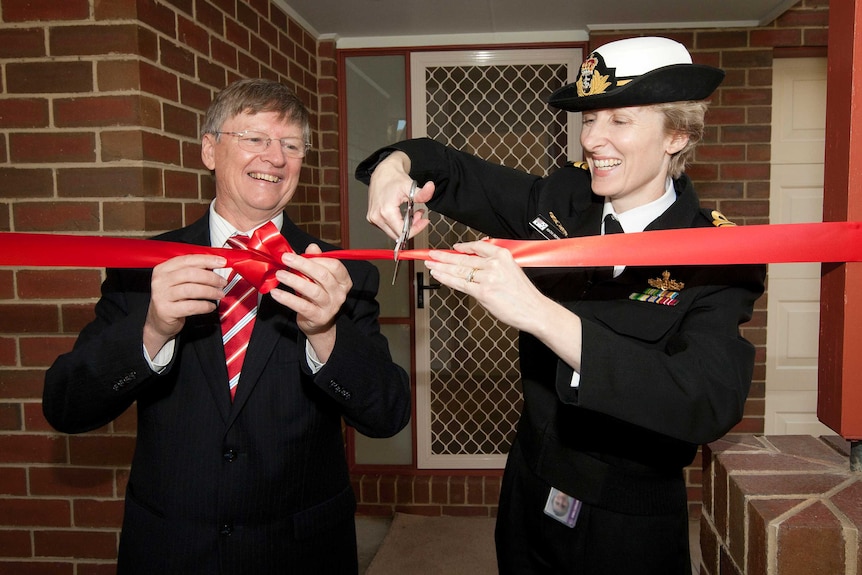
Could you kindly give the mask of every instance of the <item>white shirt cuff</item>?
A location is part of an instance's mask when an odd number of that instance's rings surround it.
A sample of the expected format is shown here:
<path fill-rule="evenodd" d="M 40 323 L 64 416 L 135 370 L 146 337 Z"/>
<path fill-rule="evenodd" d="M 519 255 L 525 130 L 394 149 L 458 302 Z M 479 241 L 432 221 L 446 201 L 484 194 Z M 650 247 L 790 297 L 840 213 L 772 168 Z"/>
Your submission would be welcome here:
<path fill-rule="evenodd" d="M 161 348 L 154 358 L 151 359 L 145 346 L 143 346 L 144 357 L 152 370 L 157 373 L 162 373 L 169 364 L 173 358 L 175 349 L 175 339 L 171 339 Z"/>
<path fill-rule="evenodd" d="M 322 368 L 325 364 L 320 361 L 310 343 L 306 339 L 306 357 L 309 367 L 314 374 L 318 373 Z"/>

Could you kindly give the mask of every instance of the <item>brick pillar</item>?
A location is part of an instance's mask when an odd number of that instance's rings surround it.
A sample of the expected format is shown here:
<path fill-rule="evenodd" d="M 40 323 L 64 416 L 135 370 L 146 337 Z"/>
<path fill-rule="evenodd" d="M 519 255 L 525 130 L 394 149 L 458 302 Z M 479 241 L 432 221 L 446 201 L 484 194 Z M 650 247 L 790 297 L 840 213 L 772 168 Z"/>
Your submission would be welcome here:
<path fill-rule="evenodd" d="M 862 175 L 858 167 L 862 161 L 862 141 L 859 128 L 862 124 L 860 93 L 862 86 L 862 75 L 859 71 L 862 52 L 862 0 L 848 0 L 834 3 L 830 15 L 828 69 L 830 78 L 844 78 L 844 89 L 827 90 L 826 146 L 823 216 L 824 221 L 862 221 Z M 846 439 L 862 439 L 862 413 L 858 408 L 862 398 L 859 374 L 862 370 L 862 354 L 856 352 L 862 336 L 862 262 L 822 265 L 820 324 L 821 325 L 818 382 L 818 418 Z"/>
<path fill-rule="evenodd" d="M 816 438 L 811 436 L 755 436 L 747 435 L 719 441 L 707 447 L 705 457 L 704 496 L 700 538 L 703 560 L 700 575 L 858 575 L 862 570 L 859 534 L 862 523 L 862 475 L 849 471 L 849 443 L 837 436 Z"/>

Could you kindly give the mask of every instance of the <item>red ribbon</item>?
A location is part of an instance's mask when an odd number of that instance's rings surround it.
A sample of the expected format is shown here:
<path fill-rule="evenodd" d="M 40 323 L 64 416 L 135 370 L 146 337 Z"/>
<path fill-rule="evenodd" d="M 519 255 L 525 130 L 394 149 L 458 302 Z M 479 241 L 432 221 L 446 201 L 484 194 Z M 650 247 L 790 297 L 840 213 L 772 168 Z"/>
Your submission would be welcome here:
<path fill-rule="evenodd" d="M 141 268 L 153 267 L 167 260 L 180 255 L 205 254 L 223 256 L 227 261 L 226 266 L 235 270 L 263 293 L 267 293 L 279 284 L 274 274 L 278 269 L 287 269 L 281 262 L 282 254 L 295 252 L 275 225 L 270 222 L 252 233 L 247 250 L 227 248 L 215 248 L 191 244 L 150 240 L 49 234 L 7 233 L 0 234 L 0 266 L 47 267 L 86 267 Z"/>
<path fill-rule="evenodd" d="M 490 243 L 508 249 L 521 267 L 596 267 L 605 266 L 704 265 L 817 262 L 849 262 L 862 261 L 862 222 L 829 222 L 823 223 L 758 225 L 752 226 L 726 226 L 718 228 L 692 228 L 572 238 L 557 240 L 523 240 L 489 239 Z M 343 259 L 392 259 L 391 251 L 386 250 L 344 250 L 329 252 L 321 255 Z M 409 250 L 401 252 L 400 259 L 429 260 L 428 250 Z"/>
<path fill-rule="evenodd" d="M 573 238 L 547 241 L 490 239 L 491 243 L 508 249 L 521 267 L 587 267 L 621 265 L 636 266 L 668 265 L 702 265 L 817 262 L 862 262 L 862 222 L 826 222 L 818 223 L 683 229 Z M 265 225 L 254 234 L 249 250 L 238 250 L 150 240 L 50 234 L 0 233 L 0 266 L 41 267 L 105 267 L 128 268 L 152 267 L 175 256 L 191 254 L 213 254 L 226 258 L 227 266 L 235 269 L 265 294 L 276 286 L 275 271 L 286 268 L 281 262 L 282 254 L 294 251 L 278 231 Z M 391 260 L 394 252 L 387 249 L 333 250 L 305 257 L 333 257 L 346 260 Z M 409 260 L 427 260 L 429 250 L 404 250 L 398 257 Z"/>

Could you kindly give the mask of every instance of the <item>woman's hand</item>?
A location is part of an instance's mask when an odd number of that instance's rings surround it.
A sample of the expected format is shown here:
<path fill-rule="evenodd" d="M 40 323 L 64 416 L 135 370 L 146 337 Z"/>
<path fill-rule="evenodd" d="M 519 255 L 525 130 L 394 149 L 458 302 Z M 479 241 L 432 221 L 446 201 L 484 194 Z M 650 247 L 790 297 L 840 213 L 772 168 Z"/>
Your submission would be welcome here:
<path fill-rule="evenodd" d="M 497 319 L 520 330 L 529 331 L 535 329 L 536 311 L 545 298 L 532 283 L 517 264 L 508 250 L 485 241 L 475 241 L 452 246 L 457 253 L 432 250 L 429 254 L 431 259 L 426 262 L 432 276 L 442 284 L 471 296 Z"/>
<path fill-rule="evenodd" d="M 402 231 L 404 220 L 401 204 L 407 202 L 413 181 L 409 174 L 410 158 L 402 152 L 396 151 L 383 160 L 375 169 L 370 179 L 367 221 L 384 231 L 392 240 L 397 240 Z M 424 210 L 414 210 L 413 219 L 408 237 L 412 238 L 426 227 L 430 221 L 423 218 Z M 414 195 L 414 202 L 418 204 L 428 201 L 434 196 L 434 182 L 427 182 L 422 187 L 417 189 Z"/>
<path fill-rule="evenodd" d="M 499 321 L 535 336 L 576 371 L 580 372 L 582 343 L 582 328 L 580 318 L 561 305 L 543 295 L 533 284 L 517 264 L 508 250 L 486 241 L 476 241 L 453 246 L 456 253 L 432 250 L 426 265 L 434 279 L 445 285 L 475 298 L 478 303 Z"/>

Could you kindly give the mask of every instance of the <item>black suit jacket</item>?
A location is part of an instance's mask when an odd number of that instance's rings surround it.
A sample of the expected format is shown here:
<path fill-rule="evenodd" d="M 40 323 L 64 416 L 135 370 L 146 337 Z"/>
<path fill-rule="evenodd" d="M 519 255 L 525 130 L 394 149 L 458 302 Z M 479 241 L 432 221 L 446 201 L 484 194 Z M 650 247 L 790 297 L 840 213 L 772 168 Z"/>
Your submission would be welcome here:
<path fill-rule="evenodd" d="M 353 516 L 355 501 L 350 485 L 343 441 L 342 419 L 367 436 L 392 436 L 405 426 L 411 413 L 408 375 L 391 360 L 387 342 L 378 329 L 377 269 L 365 262 L 346 262 L 354 286 L 337 319 L 337 341 L 331 358 L 316 375 L 307 368 L 304 337 L 296 325 L 295 314 L 266 295 L 262 298 L 234 402 L 230 401 L 220 328 L 216 313 L 189 318 L 177 338 L 175 357 L 162 375 L 152 372 L 142 354 L 142 330 L 150 299 L 150 270 L 109 270 L 96 311 L 96 319 L 83 330 L 71 352 L 58 358 L 46 374 L 43 407 L 46 418 L 56 429 L 74 434 L 104 426 L 137 401 L 138 419 L 137 443 L 126 493 L 126 509 L 120 547 L 119 572 L 196 574 L 281 573 L 289 566 L 302 572 L 355 571 L 356 558 Z M 186 228 L 165 234 L 157 239 L 204 245 L 210 244 L 207 216 Z M 294 250 L 301 254 L 314 239 L 285 218 L 282 232 Z"/>
<path fill-rule="evenodd" d="M 739 325 L 750 319 L 755 300 L 763 293 L 764 265 L 728 266 L 627 267 L 618 278 L 612 278 L 609 269 L 536 269 L 527 271 L 539 289 L 582 318 L 582 364 L 579 387 L 571 387 L 573 370 L 530 334 L 520 335 L 520 361 L 525 401 L 516 439 L 532 472 L 559 489 L 590 504 L 622 513 L 645 515 L 686 512 L 686 492 L 681 469 L 691 462 L 699 445 L 721 437 L 741 420 L 753 373 L 754 347 L 739 334 Z M 434 181 L 437 189 L 428 207 L 496 238 L 542 239 L 529 223 L 539 214 L 551 223 L 556 219 L 570 237 L 600 234 L 603 199 L 591 193 L 589 171 L 570 164 L 544 178 L 490 163 L 428 139 L 404 141 L 378 151 L 357 167 L 356 178 L 367 182 L 378 162 L 394 149 L 405 152 L 411 159 L 411 176 L 419 182 Z M 666 212 L 647 226 L 647 230 L 714 226 L 725 222 L 719 213 L 702 208 L 689 179 L 685 175 L 674 182 L 678 198 Z M 667 268 L 672 279 L 685 283 L 673 305 L 643 300 L 652 279 L 659 279 Z"/>

